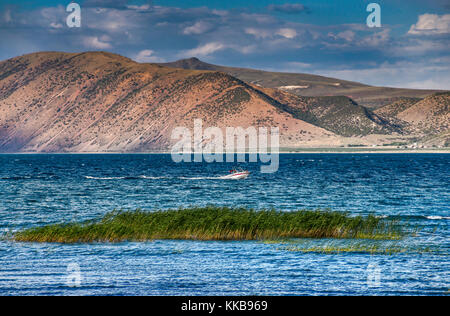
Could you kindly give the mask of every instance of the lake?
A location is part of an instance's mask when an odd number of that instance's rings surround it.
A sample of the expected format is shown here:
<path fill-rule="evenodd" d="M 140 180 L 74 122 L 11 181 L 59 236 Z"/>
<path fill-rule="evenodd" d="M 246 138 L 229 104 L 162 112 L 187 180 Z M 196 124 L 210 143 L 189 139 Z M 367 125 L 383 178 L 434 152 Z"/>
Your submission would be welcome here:
<path fill-rule="evenodd" d="M 301 209 L 330 209 L 357 215 L 373 214 L 390 219 L 397 219 L 416 234 L 395 242 L 399 246 L 412 250 L 389 255 L 360 252 L 331 254 L 285 250 L 282 244 L 257 241 L 167 241 L 79 244 L 74 245 L 19 243 L 3 238 L 0 242 L 0 295 L 424 295 L 448 295 L 450 286 L 449 236 L 450 206 L 450 154 L 281 154 L 279 171 L 262 175 L 259 163 L 242 163 L 238 165 L 253 172 L 246 180 L 219 180 L 235 165 L 224 163 L 174 163 L 167 154 L 39 154 L 15 155 L 0 155 L 0 230 L 2 234 L 40 225 L 95 219 L 114 209 L 143 209 L 148 210 L 210 205 L 242 206 L 260 209 L 296 210 Z M 327 244 L 350 243 L 355 241 L 313 240 L 300 240 L 299 243 Z M 79 283 L 73 284 L 70 280 L 75 272 Z"/>

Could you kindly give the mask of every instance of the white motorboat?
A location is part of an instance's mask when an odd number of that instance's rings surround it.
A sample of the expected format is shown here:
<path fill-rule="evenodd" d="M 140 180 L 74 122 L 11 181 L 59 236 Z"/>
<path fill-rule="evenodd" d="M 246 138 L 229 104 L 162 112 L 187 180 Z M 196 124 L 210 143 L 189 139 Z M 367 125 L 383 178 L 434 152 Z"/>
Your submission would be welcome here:
<path fill-rule="evenodd" d="M 243 179 L 247 178 L 250 174 L 250 172 L 246 170 L 238 169 L 240 170 L 234 169 L 232 170 L 230 170 L 230 174 L 225 176 L 222 176 L 221 179 L 233 179 L 237 180 L 239 179 Z"/>

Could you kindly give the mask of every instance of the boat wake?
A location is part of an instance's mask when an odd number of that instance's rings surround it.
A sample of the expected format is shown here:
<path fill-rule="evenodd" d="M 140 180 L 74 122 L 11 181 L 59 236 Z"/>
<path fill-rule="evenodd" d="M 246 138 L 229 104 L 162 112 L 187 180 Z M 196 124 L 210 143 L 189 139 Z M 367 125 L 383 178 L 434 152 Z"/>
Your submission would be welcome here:
<path fill-rule="evenodd" d="M 203 177 L 199 176 L 201 177 L 177 177 L 178 179 L 185 180 L 216 180 L 222 178 L 220 177 Z"/>
<path fill-rule="evenodd" d="M 449 216 L 429 215 L 380 215 L 382 216 L 377 216 L 377 217 L 385 219 L 402 220 L 435 220 L 433 221 L 442 220 L 450 220 Z"/>
<path fill-rule="evenodd" d="M 123 176 L 105 177 L 101 177 L 87 176 L 83 176 L 87 179 L 96 180 L 128 180 L 147 179 L 159 179 L 170 178 L 168 177 L 158 176 L 152 177 L 154 176 L 148 176 L 142 175 L 140 176 Z"/>
<path fill-rule="evenodd" d="M 145 179 L 149 180 L 170 179 L 191 180 L 224 180 L 233 179 L 228 176 L 229 175 L 223 176 L 217 176 L 213 177 L 209 176 L 209 177 L 204 176 L 192 177 L 179 177 L 157 176 L 150 176 L 143 175 L 139 176 L 126 176 L 104 177 L 84 176 L 85 179 L 94 180 L 130 180 Z"/>
<path fill-rule="evenodd" d="M 98 180 L 116 180 L 125 179 L 125 177 L 99 177 L 87 176 L 83 176 L 87 179 Z"/>
<path fill-rule="evenodd" d="M 428 219 L 433 220 L 442 220 L 442 219 L 446 220 L 450 220 L 450 217 L 442 216 L 424 216 Z"/>
<path fill-rule="evenodd" d="M 144 179 L 154 180 L 163 179 L 168 179 L 171 177 L 163 176 L 150 176 L 143 175 L 139 176 L 139 178 Z"/>

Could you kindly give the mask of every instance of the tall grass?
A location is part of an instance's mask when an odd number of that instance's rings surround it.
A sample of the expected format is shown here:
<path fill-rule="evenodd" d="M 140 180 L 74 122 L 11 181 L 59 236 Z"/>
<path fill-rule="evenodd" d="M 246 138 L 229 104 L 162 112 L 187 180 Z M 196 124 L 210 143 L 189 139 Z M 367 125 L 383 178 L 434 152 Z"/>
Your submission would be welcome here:
<path fill-rule="evenodd" d="M 159 211 L 114 211 L 105 215 L 102 219 L 79 223 L 57 224 L 33 228 L 17 232 L 14 236 L 15 241 L 38 242 L 57 242 L 66 243 L 89 242 L 100 242 L 141 241 L 159 239 L 202 240 L 258 240 L 282 238 L 354 238 L 387 239 L 398 238 L 400 233 L 394 223 L 386 221 L 371 215 L 364 217 L 350 217 L 347 213 L 328 211 L 312 211 L 306 210 L 287 212 L 272 210 L 261 210 L 208 206 L 210 207 Z"/>

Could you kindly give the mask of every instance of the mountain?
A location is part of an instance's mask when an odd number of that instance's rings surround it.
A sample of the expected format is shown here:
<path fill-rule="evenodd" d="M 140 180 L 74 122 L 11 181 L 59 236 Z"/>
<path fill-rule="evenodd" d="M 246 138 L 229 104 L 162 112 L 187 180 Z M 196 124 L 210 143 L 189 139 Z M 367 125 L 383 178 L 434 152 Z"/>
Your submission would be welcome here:
<path fill-rule="evenodd" d="M 152 64 L 140 64 L 121 56 L 102 52 L 94 52 L 74 54 L 47 52 L 27 55 L 0 62 L 0 152 L 129 152 L 171 148 L 171 132 L 177 125 L 192 128 L 194 118 L 202 118 L 205 126 L 216 126 L 222 128 L 229 126 L 280 126 L 281 144 L 285 146 L 320 143 L 338 138 L 331 132 L 298 119 L 276 107 L 277 102 L 256 88 L 225 73 L 205 71 L 174 69 Z"/>
<path fill-rule="evenodd" d="M 415 104 L 400 112 L 396 115 L 398 118 L 409 123 L 413 128 L 412 132 L 427 134 L 434 134 L 444 132 L 450 128 L 450 92 L 443 93 L 438 93 L 427 97 L 415 103 Z"/>
<path fill-rule="evenodd" d="M 450 136 L 448 135 L 450 130 L 450 92 L 435 93 L 423 99 L 404 99 L 381 108 L 375 111 L 376 114 L 384 118 L 393 124 L 400 126 L 406 132 L 424 138 L 421 142 L 444 145 L 450 143 Z"/>
<path fill-rule="evenodd" d="M 291 114 L 296 118 L 300 119 L 333 132 L 339 135 L 347 137 L 356 136 L 365 136 L 371 134 L 383 134 L 402 133 L 401 128 L 364 107 L 359 105 L 349 97 L 341 96 L 309 97 L 299 96 L 284 92 L 281 90 L 267 89 L 266 93 L 279 101 L 281 109 Z"/>
<path fill-rule="evenodd" d="M 401 97 L 390 103 L 375 110 L 375 113 L 387 117 L 396 118 L 397 115 L 401 112 L 407 109 L 413 105 L 423 99 L 419 98 L 415 98 Z"/>
<path fill-rule="evenodd" d="M 403 89 L 399 88 L 377 87 L 350 81 L 309 74 L 296 73 L 271 72 L 244 68 L 228 67 L 215 65 L 203 62 L 196 58 L 190 58 L 168 63 L 160 64 L 167 67 L 195 70 L 204 70 L 219 71 L 227 73 L 246 82 L 264 87 L 281 89 L 300 96 L 347 96 L 355 101 L 359 104 L 371 109 L 375 109 L 393 102 L 402 97 L 417 98 L 422 98 L 438 91 L 434 90 Z"/>
<path fill-rule="evenodd" d="M 174 127 L 183 126 L 192 129 L 194 119 L 202 118 L 204 127 L 215 126 L 223 130 L 227 127 L 276 126 L 280 129 L 280 147 L 334 147 L 357 144 L 362 145 L 385 144 L 393 141 L 435 137 L 445 138 L 446 121 L 440 117 L 448 114 L 448 94 L 441 94 L 420 100 L 407 108 L 395 111 L 395 117 L 373 111 L 344 96 L 328 96 L 308 97 L 295 95 L 282 89 L 265 88 L 239 79 L 229 74 L 215 70 L 197 70 L 167 67 L 159 64 L 141 64 L 119 55 L 103 52 L 70 53 L 43 52 L 21 56 L 0 62 L 0 152 L 140 152 L 170 149 L 177 140 L 170 139 Z M 432 132 L 434 125 L 440 134 Z M 427 115 L 420 116 L 414 113 L 423 113 Z"/>

